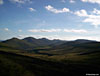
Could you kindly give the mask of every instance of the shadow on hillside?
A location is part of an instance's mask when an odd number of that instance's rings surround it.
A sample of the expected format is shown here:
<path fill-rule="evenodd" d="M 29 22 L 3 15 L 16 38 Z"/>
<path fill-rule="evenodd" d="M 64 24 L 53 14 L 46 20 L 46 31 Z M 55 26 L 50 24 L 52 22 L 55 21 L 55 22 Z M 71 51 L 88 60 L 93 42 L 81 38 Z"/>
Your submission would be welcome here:
<path fill-rule="evenodd" d="M 5 75 L 9 76 L 86 76 L 86 73 L 90 73 L 91 75 L 91 73 L 98 74 L 100 72 L 100 68 L 98 67 L 93 66 L 89 65 L 77 64 L 70 63 L 66 63 L 66 64 L 62 62 L 57 62 L 49 61 L 49 60 L 47 61 L 36 58 L 25 56 L 12 53 L 11 53 L 0 51 L 0 76 L 5 76 L 3 75 L 7 76 Z M 25 75 L 21 73 L 26 73 L 28 72 L 28 75 L 27 74 Z M 20 67 L 22 68 L 19 68 Z"/>

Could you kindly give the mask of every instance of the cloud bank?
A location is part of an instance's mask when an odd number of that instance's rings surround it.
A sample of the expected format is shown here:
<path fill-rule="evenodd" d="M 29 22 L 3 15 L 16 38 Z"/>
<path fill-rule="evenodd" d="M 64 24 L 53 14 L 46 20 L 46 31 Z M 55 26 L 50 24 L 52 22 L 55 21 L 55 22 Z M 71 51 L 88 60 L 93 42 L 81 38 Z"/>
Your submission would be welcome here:
<path fill-rule="evenodd" d="M 95 3 L 100 4 L 100 0 L 80 0 L 83 2 Z"/>
<path fill-rule="evenodd" d="M 58 13 L 66 13 L 71 11 L 67 8 L 59 9 L 57 9 L 50 5 L 44 7 L 47 9 L 47 10 L 57 14 Z"/>

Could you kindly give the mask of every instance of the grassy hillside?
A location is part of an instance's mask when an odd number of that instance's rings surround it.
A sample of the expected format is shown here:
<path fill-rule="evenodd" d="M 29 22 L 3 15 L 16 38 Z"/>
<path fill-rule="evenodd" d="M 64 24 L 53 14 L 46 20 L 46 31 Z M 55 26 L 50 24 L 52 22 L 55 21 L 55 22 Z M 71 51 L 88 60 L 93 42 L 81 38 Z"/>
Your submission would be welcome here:
<path fill-rule="evenodd" d="M 7 52 L 12 52 L 17 53 L 18 52 L 22 52 L 22 50 L 19 50 L 12 46 L 7 45 L 9 44 L 1 43 L 0 41 L 0 50 Z"/>
<path fill-rule="evenodd" d="M 17 39 L 18 38 L 14 38 L 1 42 L 6 44 L 17 49 L 25 50 L 29 50 L 33 49 L 35 49 L 33 48 L 37 46 L 35 44 L 31 44 L 23 40 Z"/>
<path fill-rule="evenodd" d="M 48 51 L 44 51 L 44 52 L 52 54 L 63 54 L 61 55 L 71 53 L 84 54 L 92 53 L 96 52 L 100 52 L 100 42 L 96 42 L 82 43 L 82 44 L 74 42 L 68 42 L 70 43 L 65 43 L 61 45 L 54 47 Z"/>
<path fill-rule="evenodd" d="M 38 39 L 31 37 L 26 37 L 28 38 L 24 38 L 23 40 L 28 42 L 32 44 L 34 44 L 38 46 L 46 46 L 52 43 L 51 40 L 45 39 L 47 38 Z"/>
<path fill-rule="evenodd" d="M 51 46 L 41 47 L 36 47 L 33 51 L 33 49 L 30 49 L 29 43 L 28 46 L 25 40 L 25 42 L 22 40 L 16 39 L 14 39 L 9 42 L 9 40 L 5 43 L 0 42 L 0 76 L 86 76 L 86 73 L 93 74 L 99 74 L 100 70 L 100 42 L 90 42 L 89 40 L 88 44 L 86 40 L 81 42 L 80 41 L 76 42 L 77 41 L 68 42 L 63 44 L 57 45 L 52 46 L 52 49 Z M 26 47 L 25 50 L 21 49 L 20 50 L 15 47 L 20 47 L 22 48 Z M 27 46 L 29 49 L 26 50 Z M 23 47 L 23 43 L 25 43 L 25 44 Z M 33 46 L 31 47 L 33 48 Z"/>
<path fill-rule="evenodd" d="M 76 63 L 72 63 L 68 61 L 67 63 L 54 61 L 47 60 L 43 60 L 31 57 L 20 55 L 12 53 L 11 53 L 0 51 L 0 76 L 56 76 L 54 75 L 59 76 L 76 76 L 74 75 L 81 76 L 85 76 L 86 73 L 99 73 L 100 67 L 100 66 L 98 67 L 97 65 L 91 64 L 93 65 L 86 64 Z"/>
<path fill-rule="evenodd" d="M 56 40 L 49 40 L 45 38 L 37 39 L 36 39 L 32 37 L 27 37 L 23 39 L 14 38 L 3 41 L 0 43 L 5 43 L 3 44 L 8 45 L 17 49 L 24 50 L 34 50 L 32 49 L 43 47 L 41 48 L 45 47 L 49 47 L 52 45 L 59 45 L 65 42 L 66 41 Z M 50 46 L 49 46 L 49 45 L 50 45 Z"/>

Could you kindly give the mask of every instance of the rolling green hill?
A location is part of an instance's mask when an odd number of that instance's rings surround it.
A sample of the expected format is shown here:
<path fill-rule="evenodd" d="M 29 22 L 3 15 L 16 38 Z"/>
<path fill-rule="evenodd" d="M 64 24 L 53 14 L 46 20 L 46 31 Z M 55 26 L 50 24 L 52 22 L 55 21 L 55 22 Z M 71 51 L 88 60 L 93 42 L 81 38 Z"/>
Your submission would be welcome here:
<path fill-rule="evenodd" d="M 88 40 L 80 39 L 73 41 L 68 41 L 54 40 L 49 40 L 45 38 L 37 39 L 36 39 L 32 37 L 26 37 L 28 38 L 20 39 L 14 38 L 1 42 L 4 46 L 5 44 L 7 48 L 9 44 L 9 47 L 17 50 L 27 50 L 27 52 L 33 52 L 31 51 L 35 52 L 34 51 L 37 53 L 40 53 L 40 51 L 43 51 L 43 53 L 54 54 L 58 55 L 60 54 L 64 55 L 63 54 L 73 53 L 82 54 L 87 54 L 96 52 L 100 52 L 100 46 L 99 48 L 100 42 Z M 2 46 L 0 45 L 0 47 L 4 47 Z"/>
<path fill-rule="evenodd" d="M 51 47 L 48 45 L 56 45 L 57 44 L 58 46 L 59 42 L 60 44 L 65 42 L 64 41 L 58 40 L 49 40 L 45 38 L 37 39 L 36 39 L 32 37 L 28 37 L 23 39 L 14 38 L 6 40 L 1 42 L 2 43 L 6 45 L 8 45 L 17 49 L 22 50 L 32 50 L 36 48 L 43 47 L 49 47 L 47 46 Z"/>
<path fill-rule="evenodd" d="M 44 38 L 37 39 L 32 37 L 27 37 L 23 39 L 21 39 L 28 42 L 29 43 L 34 44 L 38 46 L 47 46 L 50 45 L 48 46 L 54 45 L 52 46 L 56 45 L 59 45 L 67 41 L 57 40 L 53 39 L 55 40 L 51 40 Z"/>
<path fill-rule="evenodd" d="M 17 49 L 24 50 L 30 50 L 35 48 L 33 47 L 37 47 L 35 46 L 37 45 L 29 43 L 23 40 L 21 40 L 17 38 L 14 38 L 1 42 L 8 45 Z"/>
<path fill-rule="evenodd" d="M 17 53 L 18 52 L 22 52 L 22 50 L 19 50 L 12 46 L 7 45 L 9 44 L 1 43 L 0 41 L 0 50 L 7 52 L 12 52 Z"/>
<path fill-rule="evenodd" d="M 50 53 L 61 54 L 74 53 L 82 54 L 82 53 L 86 54 L 84 53 L 89 53 L 100 52 L 100 42 L 93 42 L 95 41 L 91 42 L 93 41 L 90 42 L 82 43 L 75 41 L 70 41 L 68 42 L 67 42 L 63 44 L 59 45 L 55 47 L 52 47 L 51 51 L 48 52 Z"/>
<path fill-rule="evenodd" d="M 82 40 L 68 41 L 54 40 L 40 39 L 36 39 L 29 37 L 28 38 L 22 39 L 13 38 L 2 42 L 0 42 L 0 76 L 76 76 L 74 75 L 81 76 L 86 76 L 86 73 L 92 74 L 91 73 L 95 74 L 99 74 L 100 70 L 100 42 L 93 41 L 89 40 Z"/>
<path fill-rule="evenodd" d="M 46 60 L 42 60 L 40 59 L 27 56 L 20 55 L 12 53 L 1 51 L 0 52 L 0 76 L 73 76 L 77 75 L 78 76 L 85 76 L 87 72 L 88 73 L 93 73 L 98 74 L 100 70 L 100 66 L 95 64 L 89 64 L 91 63 L 86 64 L 87 60 L 86 59 L 85 63 L 79 62 L 74 62 L 74 63 L 70 61 L 67 60 L 66 64 L 65 62 L 64 64 L 61 60 L 60 62 L 56 61 Z M 94 61 L 93 59 L 92 62 Z M 89 63 L 89 60 L 88 61 Z"/>

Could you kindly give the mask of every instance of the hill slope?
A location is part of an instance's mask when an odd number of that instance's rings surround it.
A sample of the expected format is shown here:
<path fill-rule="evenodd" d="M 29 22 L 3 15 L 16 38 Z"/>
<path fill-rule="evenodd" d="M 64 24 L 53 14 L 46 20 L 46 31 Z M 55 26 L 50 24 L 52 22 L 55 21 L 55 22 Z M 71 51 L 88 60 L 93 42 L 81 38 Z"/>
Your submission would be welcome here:
<path fill-rule="evenodd" d="M 26 50 L 32 49 L 37 46 L 33 45 L 35 44 L 31 44 L 23 40 L 17 39 L 18 38 L 14 38 L 1 42 L 6 44 L 17 49 Z"/>
<path fill-rule="evenodd" d="M 49 40 L 45 38 L 37 39 L 36 39 L 32 37 L 26 37 L 28 38 L 21 39 L 15 38 L 9 39 L 5 41 L 3 41 L 1 42 L 12 47 L 17 48 L 15 49 L 26 50 L 32 50 L 38 47 L 44 47 L 44 46 L 48 47 L 50 45 L 54 46 L 52 45 L 58 45 L 62 43 L 64 43 L 64 41 L 58 40 Z"/>
<path fill-rule="evenodd" d="M 51 46 L 55 45 L 58 45 L 67 41 L 57 40 L 51 40 L 44 38 L 37 39 L 32 37 L 27 37 L 23 39 L 23 40 L 28 42 L 32 44 L 34 44 L 38 46 L 44 46 L 53 45 Z"/>
<path fill-rule="evenodd" d="M 75 64 L 71 63 L 67 63 L 65 64 L 61 62 L 55 62 L 47 60 L 49 61 L 47 61 L 39 59 L 26 56 L 16 54 L 7 52 L 0 51 L 0 76 L 76 76 L 74 75 L 81 76 L 85 76 L 86 73 L 93 73 L 98 74 L 100 69 L 100 66 L 95 66 L 93 63 L 92 65 L 86 64 L 88 65 L 84 64 L 80 64 L 78 61 L 77 65 L 75 62 Z"/>
<path fill-rule="evenodd" d="M 67 42 L 63 44 L 53 47 L 51 48 L 53 49 L 49 49 L 52 51 L 48 51 L 48 53 L 55 54 L 61 54 L 74 53 L 82 54 L 85 53 L 83 54 L 87 53 L 91 53 L 98 52 L 99 51 L 100 53 L 100 42 L 92 41 L 85 41 L 87 42 L 81 41 L 83 42 L 77 41 L 71 41 Z"/>
<path fill-rule="evenodd" d="M 37 50 L 39 53 L 26 52 L 22 52 L 22 51 L 26 51 L 22 49 L 28 49 L 26 50 L 32 49 L 34 45 L 32 45 L 33 41 L 31 44 L 31 39 L 28 41 L 21 40 L 19 39 L 14 38 L 9 40 L 8 40 L 1 43 L 0 41 L 0 76 L 76 76 L 74 75 L 81 76 L 86 76 L 86 73 L 90 73 L 99 74 L 100 70 L 100 42 L 90 41 L 83 41 L 79 40 L 66 42 L 60 44 L 58 40 L 58 42 L 55 41 L 57 44 L 48 49 Z M 45 40 L 46 39 L 42 40 L 45 41 Z M 19 49 L 20 49 L 22 50 L 18 50 Z M 41 41 L 40 39 L 39 41 Z M 50 45 L 52 45 L 51 43 Z"/>

